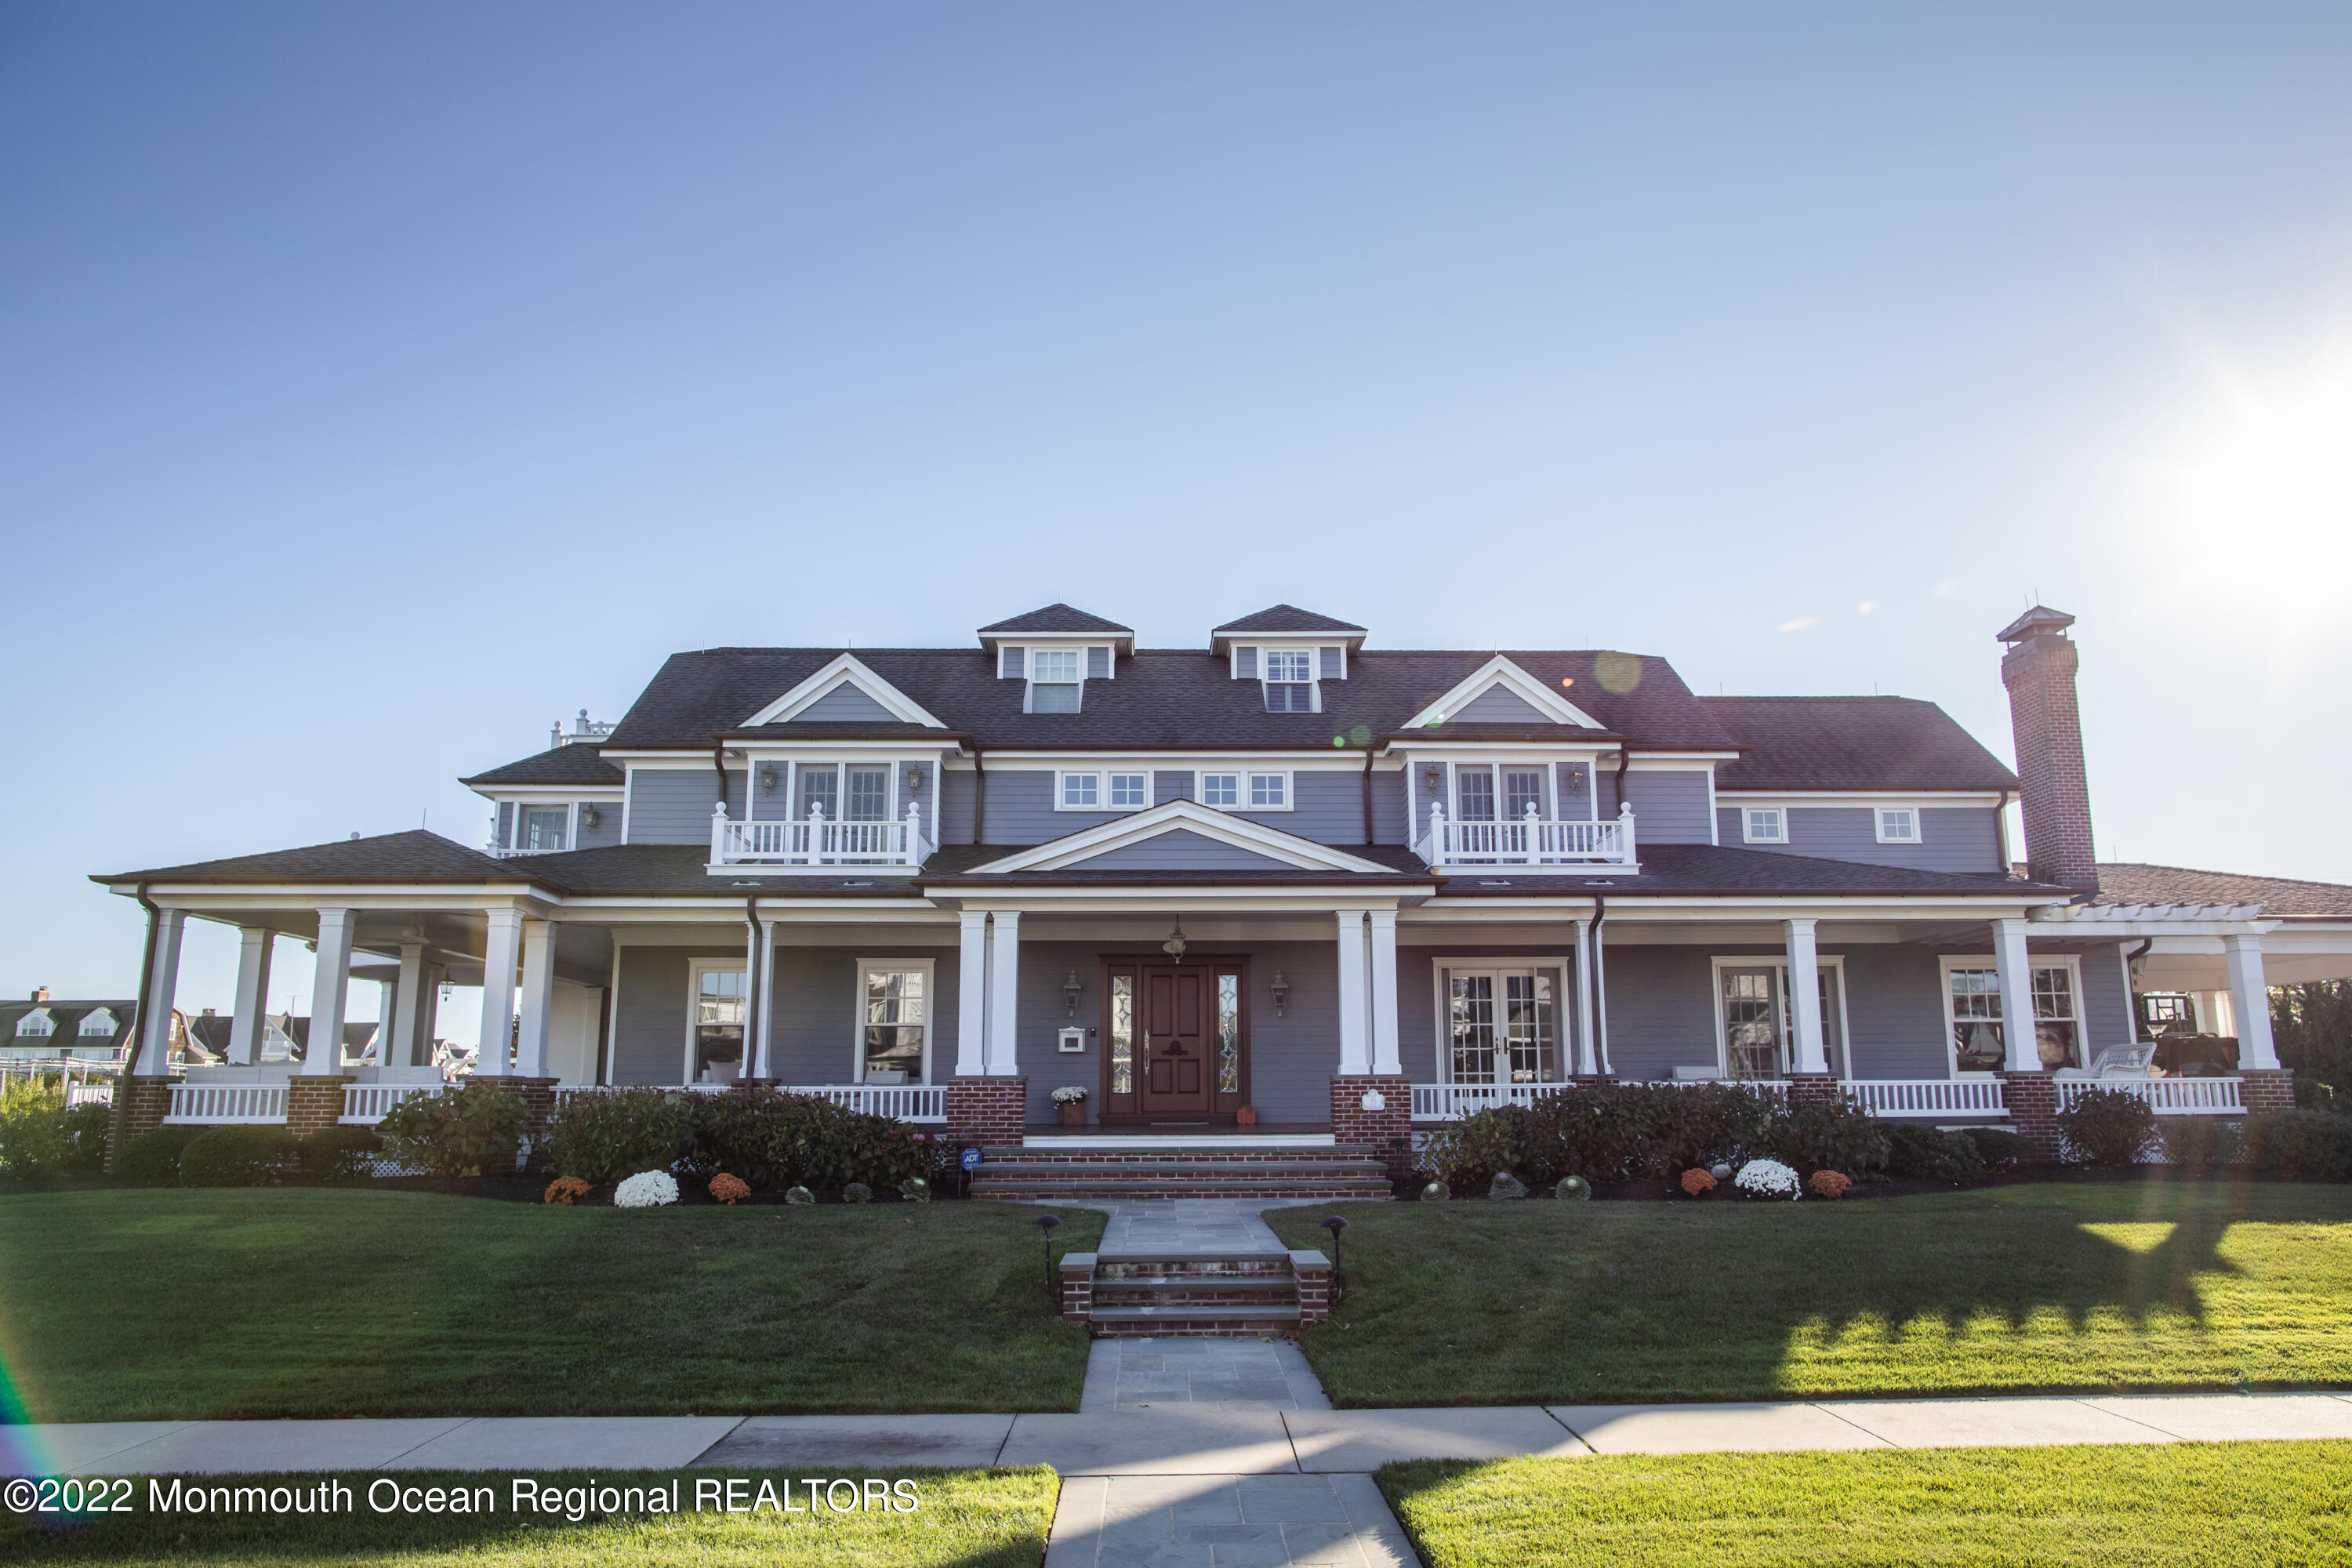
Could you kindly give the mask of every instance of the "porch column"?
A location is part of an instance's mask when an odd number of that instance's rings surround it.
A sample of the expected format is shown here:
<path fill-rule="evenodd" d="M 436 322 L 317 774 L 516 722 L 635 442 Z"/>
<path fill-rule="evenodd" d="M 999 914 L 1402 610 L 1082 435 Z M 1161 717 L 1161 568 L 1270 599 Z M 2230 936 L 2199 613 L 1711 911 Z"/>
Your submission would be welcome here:
<path fill-rule="evenodd" d="M 1826 1075 L 1829 1070 L 1820 1014 L 1816 920 L 1791 918 L 1782 921 L 1792 1051 L 1791 1072 L 1798 1074 Z"/>
<path fill-rule="evenodd" d="M 1580 919 L 1574 921 L 1575 936 L 1575 1021 L 1574 1075 L 1581 1077 L 1597 1076 L 1599 1069 L 1592 1035 L 1593 1024 L 1591 984 L 1591 920 Z"/>
<path fill-rule="evenodd" d="M 552 1005 L 554 921 L 526 918 L 521 923 L 521 980 L 515 1071 L 520 1078 L 545 1078 L 548 1039 Z"/>
<path fill-rule="evenodd" d="M 378 1011 L 379 1015 L 377 1050 L 379 1068 L 390 1066 L 393 1060 L 394 1032 L 397 1022 L 397 981 L 377 981 L 379 994 Z"/>
<path fill-rule="evenodd" d="M 2010 918 L 1990 922 L 2002 1018 L 2006 1071 L 2036 1072 L 2043 1070 L 2037 1044 L 2027 942 L 2027 921 Z"/>
<path fill-rule="evenodd" d="M 131 1070 L 132 1076 L 163 1078 L 168 1074 L 172 1016 L 186 915 L 185 910 L 162 910 L 156 921 L 149 994 L 140 999 L 138 1016 L 138 1043 Z"/>
<path fill-rule="evenodd" d="M 343 1074 L 342 1051 L 350 965 L 358 911 L 345 908 L 323 908 L 318 910 L 318 931 L 310 1033 L 299 1077 L 338 1076 Z"/>
<path fill-rule="evenodd" d="M 985 1040 L 986 1019 L 987 913 L 967 910 L 960 912 L 958 1038 L 955 1074 L 960 1077 L 981 1077 L 986 1072 Z"/>
<path fill-rule="evenodd" d="M 509 1043 L 513 1025 L 517 965 L 524 918 L 520 908 L 499 908 L 486 910 L 487 926 L 481 1008 L 481 1034 L 474 1076 L 498 1078 L 509 1074 Z"/>
<path fill-rule="evenodd" d="M 1017 1073 L 1017 996 L 1020 912 L 1000 910 L 993 915 L 993 935 L 990 955 L 989 1021 L 986 1049 L 987 1075 L 1010 1078 Z"/>
<path fill-rule="evenodd" d="M 1370 1033 L 1367 1014 L 1367 965 L 1362 911 L 1341 911 L 1337 917 L 1339 1042 L 1339 1074 L 1351 1076 L 1368 1074 L 1371 1069 Z"/>
<path fill-rule="evenodd" d="M 274 933 L 266 928 L 241 928 L 238 977 L 234 998 L 227 1060 L 231 1065 L 252 1066 L 258 1062 L 274 945 Z"/>
<path fill-rule="evenodd" d="M 1370 1032 L 1373 1073 L 1394 1076 L 1401 1074 L 1396 952 L 1397 911 L 1374 910 L 1369 916 L 1370 934 Z"/>
<path fill-rule="evenodd" d="M 2231 1005 L 2239 1045 L 2239 1065 L 2242 1069 L 2275 1069 L 2280 1067 L 2272 1029 L 2261 935 L 2255 934 L 2224 936 Z"/>
<path fill-rule="evenodd" d="M 411 942 L 400 944 L 400 969 L 393 1023 L 383 1066 L 406 1068 L 421 1065 L 423 1049 L 429 1044 L 430 1034 L 420 1027 L 425 1018 L 430 985 L 424 956 L 425 949 L 422 942 Z"/>
<path fill-rule="evenodd" d="M 772 1061 L 772 1032 L 774 1005 L 772 994 L 775 959 L 777 923 L 772 918 L 761 921 L 758 965 L 754 979 L 754 1014 L 751 1020 L 752 1048 L 746 1053 L 751 1077 L 772 1082 L 776 1078 Z"/>

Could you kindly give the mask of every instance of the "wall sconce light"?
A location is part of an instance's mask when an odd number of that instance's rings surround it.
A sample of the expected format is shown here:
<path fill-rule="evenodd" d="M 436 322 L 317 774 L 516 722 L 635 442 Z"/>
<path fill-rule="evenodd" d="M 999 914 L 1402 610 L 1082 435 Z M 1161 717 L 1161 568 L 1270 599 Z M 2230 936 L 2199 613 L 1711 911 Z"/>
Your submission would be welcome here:
<path fill-rule="evenodd" d="M 911 793 L 920 790 L 925 776 L 919 768 L 909 768 L 906 775 L 906 787 Z"/>
<path fill-rule="evenodd" d="M 581 825 L 586 828 L 593 828 L 598 825 L 600 818 L 596 806 L 592 803 L 583 805 L 580 815 Z"/>
<path fill-rule="evenodd" d="M 776 783 L 776 775 L 772 765 L 762 765 L 759 776 L 761 787 L 763 792 L 772 791 Z"/>
<path fill-rule="evenodd" d="M 1581 767 L 1575 767 L 1570 770 L 1570 784 L 1571 788 L 1580 788 L 1584 786 L 1585 781 L 1585 770 Z"/>
<path fill-rule="evenodd" d="M 1069 972 L 1062 988 L 1068 1016 L 1075 1017 L 1076 1009 L 1082 992 L 1082 987 L 1074 968 Z"/>
<path fill-rule="evenodd" d="M 1290 987 L 1282 972 L 1278 968 L 1270 986 L 1270 993 L 1277 1018 L 1283 1016 L 1286 1011 Z"/>
<path fill-rule="evenodd" d="M 1425 769 L 1424 777 L 1425 784 L 1433 790 L 1439 787 L 1443 782 L 1443 771 L 1440 766 L 1433 765 Z"/>

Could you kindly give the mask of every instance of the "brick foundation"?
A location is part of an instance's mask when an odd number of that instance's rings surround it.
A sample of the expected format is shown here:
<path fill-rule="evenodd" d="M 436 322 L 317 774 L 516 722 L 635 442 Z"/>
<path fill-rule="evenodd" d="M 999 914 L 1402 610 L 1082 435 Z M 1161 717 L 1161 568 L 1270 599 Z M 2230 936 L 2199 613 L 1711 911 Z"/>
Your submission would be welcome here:
<path fill-rule="evenodd" d="M 103 1166 L 110 1174 L 115 1171 L 122 1144 L 161 1125 L 169 1108 L 171 1080 L 168 1077 L 126 1076 L 117 1082 L 118 1113 L 110 1118 Z"/>
<path fill-rule="evenodd" d="M 286 1128 L 298 1140 L 339 1124 L 343 1111 L 345 1087 L 355 1080 L 344 1075 L 307 1076 L 297 1073 L 288 1079 Z"/>
<path fill-rule="evenodd" d="M 2286 1069 L 2241 1069 L 2242 1101 L 2249 1115 L 2263 1115 L 2293 1109 L 2294 1104 L 2294 1073 Z"/>
<path fill-rule="evenodd" d="M 947 1141 L 952 1144 L 969 1144 L 996 1148 L 1019 1146 L 1024 1134 L 1026 1110 L 1026 1079 L 1020 1077 L 958 1077 L 947 1081 Z"/>
<path fill-rule="evenodd" d="M 1091 1319 L 1095 1272 L 1097 1255 L 1091 1251 L 1066 1254 L 1060 1260 L 1061 1317 L 1067 1321 L 1087 1323 Z"/>
<path fill-rule="evenodd" d="M 1328 1321 L 1331 1315 L 1334 1280 L 1331 1262 L 1318 1250 L 1293 1250 L 1289 1256 L 1297 1283 L 1297 1298 L 1302 1326 Z"/>
<path fill-rule="evenodd" d="M 2003 1093 L 2011 1129 L 2031 1140 L 2042 1160 L 2055 1161 L 2061 1157 L 2056 1117 L 2058 1106 L 2056 1084 L 2047 1071 L 2002 1071 Z"/>
<path fill-rule="evenodd" d="M 1788 1103 L 1792 1107 L 1802 1105 L 1824 1105 L 1837 1102 L 1843 1093 L 1839 1079 L 1833 1075 L 1823 1073 L 1792 1073 L 1786 1076 Z"/>
<path fill-rule="evenodd" d="M 1412 1175 L 1411 1080 L 1403 1076 L 1349 1075 L 1330 1079 L 1331 1125 L 1336 1145 L 1368 1148 L 1383 1163 L 1391 1177 L 1402 1179 Z M 1368 1094 L 1377 1094 L 1384 1103 L 1372 1110 L 1362 1103 Z"/>

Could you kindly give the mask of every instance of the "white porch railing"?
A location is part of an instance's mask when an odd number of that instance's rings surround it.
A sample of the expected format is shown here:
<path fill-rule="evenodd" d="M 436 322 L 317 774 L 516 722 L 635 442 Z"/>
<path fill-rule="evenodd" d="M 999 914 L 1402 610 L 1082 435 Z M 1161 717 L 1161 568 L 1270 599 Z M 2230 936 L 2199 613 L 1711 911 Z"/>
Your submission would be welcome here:
<path fill-rule="evenodd" d="M 70 1083 L 67 1084 L 67 1103 L 69 1108 L 90 1103 L 111 1105 L 115 1086 L 110 1081 Z"/>
<path fill-rule="evenodd" d="M 1916 1080 L 1860 1079 L 1842 1085 L 1850 1100 L 1876 1117 L 1890 1119 L 1929 1118 L 1940 1116 L 2007 1115 L 2001 1079 L 1993 1074 L 1974 1074 L 1955 1079 Z"/>
<path fill-rule="evenodd" d="M 349 1085 L 345 1088 L 342 1111 L 338 1121 L 343 1124 L 375 1125 L 397 1104 L 409 1098 L 443 1092 L 442 1086 L 391 1083 Z"/>
<path fill-rule="evenodd" d="M 1412 1116 L 1414 1121 L 1449 1121 L 1506 1104 L 1531 1107 L 1539 1097 L 1560 1092 L 1570 1086 L 1559 1083 L 1465 1084 L 1442 1083 L 1438 1084 L 1415 1084 L 1411 1087 Z"/>
<path fill-rule="evenodd" d="M 722 805 L 715 806 L 711 821 L 711 864 L 730 867 L 881 866 L 920 867 L 933 848 L 924 833 L 919 806 L 910 802 L 902 819 L 876 821 L 828 820 L 819 806 L 805 820 L 729 820 Z"/>
<path fill-rule="evenodd" d="M 1594 821 L 1546 819 L 1531 805 L 1517 821 L 1455 821 L 1449 819 L 1442 804 L 1432 807 L 1428 830 L 1412 847 L 1432 868 L 1449 866 L 1505 867 L 1521 870 L 1563 872 L 1600 866 L 1631 866 L 1636 863 L 1634 820 L 1630 804 L 1622 806 L 1617 818 Z"/>
<path fill-rule="evenodd" d="M 821 1098 L 859 1112 L 892 1118 L 911 1124 L 940 1124 L 947 1121 L 947 1089 L 945 1085 L 781 1085 L 783 1092 Z M 559 1107 L 578 1096 L 614 1092 L 609 1086 L 560 1086 L 554 1090 Z M 694 1092 L 724 1093 L 733 1086 L 727 1083 L 698 1083 L 674 1087 Z"/>
<path fill-rule="evenodd" d="M 2147 1100 L 2157 1115 L 2243 1115 L 2242 1080 L 2237 1077 L 2141 1079 L 2123 1078 L 2056 1079 L 2058 1109 L 2063 1111 L 2092 1090 L 2119 1090 Z"/>
<path fill-rule="evenodd" d="M 288 1086 L 282 1082 L 271 1084 L 173 1084 L 163 1124 L 204 1125 L 283 1123 L 287 1118 Z"/>

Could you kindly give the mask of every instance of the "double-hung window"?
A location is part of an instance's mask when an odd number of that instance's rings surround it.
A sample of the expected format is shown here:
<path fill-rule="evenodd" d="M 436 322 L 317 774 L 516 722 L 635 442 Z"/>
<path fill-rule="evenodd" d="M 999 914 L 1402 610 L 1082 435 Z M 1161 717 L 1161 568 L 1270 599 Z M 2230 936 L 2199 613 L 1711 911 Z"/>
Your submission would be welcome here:
<path fill-rule="evenodd" d="M 1080 710 L 1081 650 L 1038 648 L 1031 650 L 1030 711 L 1034 713 L 1074 713 Z"/>
<path fill-rule="evenodd" d="M 1150 804 L 1150 789 L 1149 774 L 1139 772 L 1124 773 L 1115 772 L 1108 774 L 1109 805 L 1114 810 L 1140 809 Z"/>
<path fill-rule="evenodd" d="M 2006 1065 L 2006 1042 L 1998 971 L 1992 966 L 1947 961 L 1947 1009 L 1956 1064 L 1962 1070 L 1994 1071 Z M 2070 961 L 2032 965 L 2028 977 L 2038 1060 L 2045 1070 L 2082 1066 L 2080 987 L 2076 964 Z"/>
<path fill-rule="evenodd" d="M 929 960 L 861 960 L 858 967 L 859 1031 L 857 1063 L 860 1081 L 876 1084 L 921 1083 L 928 1080 L 929 1050 L 928 1015 L 932 964 Z"/>
<path fill-rule="evenodd" d="M 1785 810 L 1779 807 L 1748 807 L 1743 813 L 1743 837 L 1745 842 L 1754 844 L 1783 844 L 1787 842 Z"/>
<path fill-rule="evenodd" d="M 569 811 L 567 806 L 524 806 L 518 809 L 514 848 L 524 853 L 551 853 L 564 851 Z"/>
<path fill-rule="evenodd" d="M 1305 712 L 1314 710 L 1314 656 L 1311 650 L 1266 649 L 1262 655 L 1266 710 Z"/>
<path fill-rule="evenodd" d="M 1910 807 L 1879 808 L 1876 812 L 1877 841 L 1885 844 L 1916 844 L 1922 841 L 1917 810 Z"/>
<path fill-rule="evenodd" d="M 731 959 L 696 961 L 692 966 L 688 1051 L 690 1082 L 727 1082 L 740 1077 L 746 1041 L 748 982 L 740 957 Z"/>

